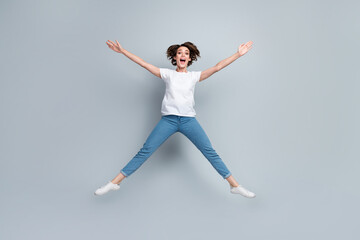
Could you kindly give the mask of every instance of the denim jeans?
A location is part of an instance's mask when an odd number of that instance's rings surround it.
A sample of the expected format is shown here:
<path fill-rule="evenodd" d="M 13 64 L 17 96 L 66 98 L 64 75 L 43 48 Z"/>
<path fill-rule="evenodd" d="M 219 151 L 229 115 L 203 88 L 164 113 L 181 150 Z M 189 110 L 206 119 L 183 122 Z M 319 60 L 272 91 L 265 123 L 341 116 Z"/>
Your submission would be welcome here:
<path fill-rule="evenodd" d="M 177 132 L 180 132 L 188 138 L 202 153 L 208 160 L 215 169 L 224 179 L 229 177 L 231 173 L 222 160 L 213 148 L 207 135 L 195 117 L 191 117 L 172 115 L 164 115 L 152 131 L 143 146 L 139 151 L 127 164 L 120 172 L 126 177 L 130 176 L 135 171 L 159 148 L 161 144 L 167 140 L 172 135 Z"/>

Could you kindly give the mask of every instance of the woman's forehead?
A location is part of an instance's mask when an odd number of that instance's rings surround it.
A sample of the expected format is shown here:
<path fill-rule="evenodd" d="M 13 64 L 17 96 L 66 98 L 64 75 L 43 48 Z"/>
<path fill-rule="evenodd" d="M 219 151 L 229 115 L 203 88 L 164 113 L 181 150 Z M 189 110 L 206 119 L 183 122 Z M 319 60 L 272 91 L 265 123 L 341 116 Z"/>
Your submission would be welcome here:
<path fill-rule="evenodd" d="M 182 46 L 178 48 L 178 52 L 180 50 L 190 51 L 189 50 L 187 47 L 183 46 Z"/>

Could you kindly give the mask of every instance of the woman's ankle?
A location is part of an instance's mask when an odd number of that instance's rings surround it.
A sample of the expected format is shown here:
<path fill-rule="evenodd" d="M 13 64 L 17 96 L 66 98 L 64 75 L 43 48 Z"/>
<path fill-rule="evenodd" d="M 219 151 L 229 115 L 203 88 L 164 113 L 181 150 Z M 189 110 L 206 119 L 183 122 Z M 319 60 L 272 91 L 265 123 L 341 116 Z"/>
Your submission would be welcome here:
<path fill-rule="evenodd" d="M 115 180 L 115 179 L 111 181 L 113 184 L 120 184 L 121 181 L 117 180 Z"/>

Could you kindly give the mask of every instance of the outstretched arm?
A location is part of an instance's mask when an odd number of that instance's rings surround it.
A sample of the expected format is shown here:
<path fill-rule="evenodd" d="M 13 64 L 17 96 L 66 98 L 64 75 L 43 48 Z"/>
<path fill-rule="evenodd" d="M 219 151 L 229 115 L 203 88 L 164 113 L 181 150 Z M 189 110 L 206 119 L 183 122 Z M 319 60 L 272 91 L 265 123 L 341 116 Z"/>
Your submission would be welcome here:
<path fill-rule="evenodd" d="M 160 73 L 160 69 L 157 67 L 144 61 L 143 59 L 133 54 L 126 50 L 121 46 L 117 40 L 116 39 L 116 43 L 113 42 L 109 40 L 106 42 L 109 47 L 110 48 L 116 52 L 124 54 L 127 57 L 133 61 L 146 69 L 156 76 L 160 78 L 161 78 Z"/>
<path fill-rule="evenodd" d="M 222 69 L 227 66 L 231 63 L 237 59 L 241 56 L 248 52 L 252 47 L 252 41 L 250 41 L 245 44 L 241 44 L 239 47 L 237 52 L 231 56 L 221 61 L 214 66 L 204 71 L 202 71 L 199 82 L 200 81 L 204 80 L 209 77 L 216 72 L 220 71 Z"/>

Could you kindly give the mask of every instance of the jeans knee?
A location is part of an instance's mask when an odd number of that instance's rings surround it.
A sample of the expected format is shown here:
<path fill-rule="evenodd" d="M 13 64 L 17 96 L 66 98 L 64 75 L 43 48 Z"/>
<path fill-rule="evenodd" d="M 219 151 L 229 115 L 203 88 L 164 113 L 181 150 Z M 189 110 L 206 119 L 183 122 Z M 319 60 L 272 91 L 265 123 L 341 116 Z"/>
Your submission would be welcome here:
<path fill-rule="evenodd" d="M 154 151 L 155 147 L 149 146 L 144 146 L 139 150 L 138 155 L 145 156 L 150 154 Z"/>
<path fill-rule="evenodd" d="M 218 157 L 218 155 L 212 146 L 207 146 L 203 147 L 202 151 L 204 155 L 211 157 Z"/>

